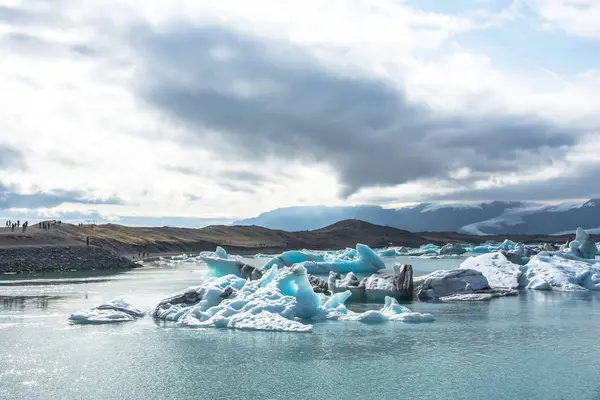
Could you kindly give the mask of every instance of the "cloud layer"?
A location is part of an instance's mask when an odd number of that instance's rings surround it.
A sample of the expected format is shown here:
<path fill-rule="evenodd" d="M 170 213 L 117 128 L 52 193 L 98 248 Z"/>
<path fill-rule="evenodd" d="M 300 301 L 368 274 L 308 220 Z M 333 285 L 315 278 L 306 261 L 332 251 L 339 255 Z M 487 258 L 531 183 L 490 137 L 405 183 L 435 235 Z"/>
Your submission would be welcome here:
<path fill-rule="evenodd" d="M 219 138 L 239 154 L 258 156 L 275 155 L 292 158 L 312 158 L 332 166 L 350 192 L 376 185 L 395 185 L 426 178 L 448 179 L 453 171 L 467 168 L 471 174 L 518 171 L 540 164 L 550 164 L 576 142 L 583 132 L 567 127 L 557 127 L 542 119 L 526 115 L 460 116 L 440 116 L 423 104 L 410 103 L 402 91 L 389 82 L 360 76 L 344 76 L 321 65 L 300 48 L 243 35 L 227 29 L 177 25 L 165 31 L 140 30 L 136 32 L 136 48 L 140 50 L 141 67 L 136 77 L 138 94 L 151 105 L 175 119 L 188 125 L 195 144 L 204 146 L 210 138 L 210 132 L 219 132 Z"/>
<path fill-rule="evenodd" d="M 0 8 L 0 44 L 3 54 L 0 79 L 0 159 L 0 210 L 27 209 L 55 213 L 97 213 L 111 218 L 131 216 L 224 219 L 249 216 L 278 207 L 308 205 L 402 204 L 409 202 L 447 200 L 552 200 L 598 196 L 591 183 L 600 172 L 599 137 L 600 72 L 592 51 L 600 35 L 592 21 L 598 10 L 593 1 L 570 2 L 555 0 L 463 2 L 444 5 L 428 2 L 383 0 L 375 5 L 371 2 L 256 0 L 250 6 L 233 0 L 128 3 L 61 0 L 50 8 L 44 1 L 14 1 Z M 585 40 L 586 56 L 569 60 L 568 66 L 557 56 L 565 46 L 572 49 Z M 544 54 L 538 43 L 550 38 L 558 48 Z"/>

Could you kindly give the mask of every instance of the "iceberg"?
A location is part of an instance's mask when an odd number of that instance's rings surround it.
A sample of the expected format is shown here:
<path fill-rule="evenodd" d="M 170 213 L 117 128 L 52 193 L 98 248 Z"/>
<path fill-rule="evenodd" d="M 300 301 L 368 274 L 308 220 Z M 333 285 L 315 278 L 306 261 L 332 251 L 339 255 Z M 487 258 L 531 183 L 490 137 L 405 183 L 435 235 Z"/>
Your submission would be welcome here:
<path fill-rule="evenodd" d="M 498 247 L 498 249 L 505 251 L 507 251 L 514 250 L 517 244 L 507 239 L 505 239 L 503 243 L 501 243 Z"/>
<path fill-rule="evenodd" d="M 492 250 L 487 246 L 477 246 L 470 249 L 471 252 L 480 254 L 487 253 L 488 253 Z"/>
<path fill-rule="evenodd" d="M 350 271 L 344 278 L 338 273 L 330 272 L 328 283 L 329 291 L 334 294 L 343 291 L 349 291 L 357 301 L 377 301 L 386 297 L 390 297 L 401 300 L 408 301 L 413 300 L 413 270 L 411 265 L 396 265 L 394 268 L 395 274 L 373 274 L 360 280 Z"/>
<path fill-rule="evenodd" d="M 338 318 L 343 321 L 357 321 L 365 323 L 381 323 L 391 321 L 396 321 L 408 323 L 425 323 L 432 322 L 436 319 L 430 313 L 421 313 L 413 312 L 406 307 L 400 305 L 397 300 L 391 297 L 386 297 L 384 307 L 378 311 L 374 310 L 367 311 L 363 313 L 354 313 L 349 311 L 344 315 L 343 315 Z"/>
<path fill-rule="evenodd" d="M 518 243 L 513 250 L 507 251 L 501 251 L 506 258 L 510 261 L 516 264 L 521 265 L 525 265 L 529 261 L 531 256 L 540 252 L 530 248 L 521 243 Z"/>
<path fill-rule="evenodd" d="M 386 248 L 377 250 L 377 254 L 381 257 L 395 257 L 398 255 L 396 249 L 392 247 L 388 248 Z"/>
<path fill-rule="evenodd" d="M 509 290 L 495 289 L 491 288 L 485 276 L 479 271 L 468 269 L 453 269 L 436 271 L 424 277 L 416 279 L 414 283 L 417 296 L 421 300 L 437 300 L 444 301 L 467 300 L 488 300 L 495 297 L 499 297 L 509 295 L 516 295 L 517 291 Z"/>
<path fill-rule="evenodd" d="M 218 246 L 215 252 L 204 252 L 199 255 L 198 258 L 205 262 L 209 268 L 210 268 L 215 272 L 217 276 L 226 276 L 232 274 L 237 276 L 255 280 L 260 278 L 263 275 L 261 271 L 245 263 L 237 258 L 229 256 L 225 250 L 222 247 Z"/>
<path fill-rule="evenodd" d="M 121 298 L 88 310 L 83 310 L 79 312 L 71 314 L 68 319 L 73 323 L 80 324 L 101 324 L 123 322 L 132 321 L 139 317 L 143 316 L 144 312 L 127 303 Z"/>
<path fill-rule="evenodd" d="M 152 312 L 155 318 L 176 322 L 177 326 L 200 327 L 210 327 L 234 329 L 297 332 L 310 332 L 313 328 L 311 323 L 330 319 L 339 320 L 373 321 L 430 322 L 434 318 L 429 314 L 415 313 L 399 305 L 393 298 L 385 299 L 385 307 L 378 311 L 368 311 L 364 313 L 355 313 L 347 309 L 344 303 L 353 294 L 349 292 L 338 293 L 323 301 L 322 296 L 313 291 L 306 269 L 301 263 L 290 267 L 281 267 L 273 266 L 257 281 L 246 280 L 233 275 L 209 279 L 200 286 L 187 289 L 160 302 Z"/>
<path fill-rule="evenodd" d="M 310 274 L 327 274 L 331 271 L 342 273 L 354 272 L 361 273 L 366 273 L 375 272 L 386 267 L 382 259 L 368 246 L 361 244 L 356 244 L 356 258 L 349 260 L 345 260 L 335 259 L 327 262 L 321 254 L 304 251 L 288 251 L 271 260 L 263 266 L 263 271 L 275 265 L 289 267 L 297 264 L 303 266 Z"/>
<path fill-rule="evenodd" d="M 461 255 L 465 253 L 466 251 L 461 245 L 457 244 L 453 244 L 449 243 L 439 249 L 438 254 L 441 255 Z"/>
<path fill-rule="evenodd" d="M 527 265 L 521 267 L 523 273 L 520 279 L 520 286 L 530 289 L 539 290 L 572 291 L 585 291 L 590 290 L 595 291 L 600 290 L 600 260 L 593 260 L 578 257 L 568 251 L 557 252 L 542 252 L 532 258 Z"/>
<path fill-rule="evenodd" d="M 595 243 L 591 239 L 588 233 L 579 226 L 576 231 L 576 237 L 574 241 L 570 243 L 570 247 L 572 252 L 576 255 L 582 258 L 589 259 L 595 259 L 595 256 L 599 253 Z"/>
<path fill-rule="evenodd" d="M 477 255 L 467 259 L 457 268 L 465 270 L 473 270 L 481 272 L 488 282 L 490 287 L 495 288 L 502 288 L 515 289 L 519 287 L 519 279 L 522 273 L 518 265 L 508 260 L 506 256 L 500 252 Z"/>

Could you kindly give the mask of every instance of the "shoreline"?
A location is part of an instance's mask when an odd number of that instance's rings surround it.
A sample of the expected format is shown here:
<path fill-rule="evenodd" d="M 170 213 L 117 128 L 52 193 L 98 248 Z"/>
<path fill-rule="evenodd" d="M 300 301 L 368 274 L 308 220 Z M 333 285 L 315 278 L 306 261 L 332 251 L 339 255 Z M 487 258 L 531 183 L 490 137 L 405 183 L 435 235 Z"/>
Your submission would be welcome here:
<path fill-rule="evenodd" d="M 123 270 L 141 267 L 138 261 L 152 262 L 162 257 L 170 257 L 185 254 L 196 255 L 204 251 L 213 251 L 220 245 L 230 254 L 252 256 L 258 253 L 269 254 L 278 254 L 288 250 L 310 249 L 315 250 L 343 249 L 361 243 L 373 248 L 383 248 L 392 246 L 416 248 L 428 243 L 439 245 L 450 243 L 461 243 L 480 244 L 489 240 L 500 241 L 506 239 L 527 244 L 545 242 L 563 245 L 572 235 L 557 236 L 543 235 L 512 235 L 478 236 L 449 232 L 428 232 L 414 233 L 386 226 L 375 225 L 359 220 L 346 220 L 318 230 L 295 232 L 273 230 L 257 226 L 210 226 L 198 229 L 163 227 L 128 227 L 114 224 L 82 226 L 59 222 L 48 229 L 40 229 L 33 225 L 24 232 L 20 231 L 13 232 L 8 228 L 0 228 L 0 273 L 12 273 L 23 274 L 52 271 Z M 146 257 L 141 258 L 140 253 L 147 253 Z"/>

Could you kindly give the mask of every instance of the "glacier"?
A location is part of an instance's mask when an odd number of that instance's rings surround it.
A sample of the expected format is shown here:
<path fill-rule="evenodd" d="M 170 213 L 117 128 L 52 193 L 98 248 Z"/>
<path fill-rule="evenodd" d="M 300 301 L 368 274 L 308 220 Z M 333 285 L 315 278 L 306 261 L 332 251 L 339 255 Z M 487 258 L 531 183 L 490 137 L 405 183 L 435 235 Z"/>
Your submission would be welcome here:
<path fill-rule="evenodd" d="M 233 275 L 209 279 L 200 286 L 187 289 L 160 302 L 153 312 L 155 318 L 176 322 L 178 326 L 199 327 L 210 327 L 249 330 L 261 330 L 295 332 L 312 332 L 312 322 L 328 320 L 352 320 L 366 322 L 400 321 L 405 322 L 431 322 L 434 318 L 429 314 L 415 313 L 397 303 L 395 299 L 386 298 L 384 307 L 378 311 L 368 311 L 364 313 L 355 313 L 347 309 L 343 303 L 353 294 L 349 292 L 338 293 L 328 298 L 314 292 L 308 277 L 307 270 L 301 263 L 290 267 L 271 266 L 260 280 L 252 281 L 243 279 Z"/>

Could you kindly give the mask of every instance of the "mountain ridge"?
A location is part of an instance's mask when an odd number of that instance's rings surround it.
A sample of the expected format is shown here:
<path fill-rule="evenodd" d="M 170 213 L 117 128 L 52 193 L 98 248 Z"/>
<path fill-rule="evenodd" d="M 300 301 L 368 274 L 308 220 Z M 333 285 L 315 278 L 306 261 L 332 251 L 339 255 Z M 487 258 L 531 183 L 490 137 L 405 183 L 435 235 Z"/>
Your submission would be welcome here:
<path fill-rule="evenodd" d="M 600 225 L 600 199 L 591 199 L 584 201 L 550 204 L 522 201 L 495 201 L 476 203 L 453 203 L 445 204 L 423 203 L 413 206 L 394 209 L 386 209 L 379 206 L 353 206 L 343 207 L 303 206 L 282 208 L 263 213 L 256 217 L 234 221 L 232 225 L 257 225 L 272 229 L 280 229 L 288 231 L 298 231 L 319 229 L 345 219 L 358 219 L 380 225 L 387 225 L 412 232 L 454 232 L 475 235 L 520 234 L 528 235 L 537 234 L 547 235 L 573 231 L 575 226 L 581 226 L 585 229 L 598 229 Z"/>

